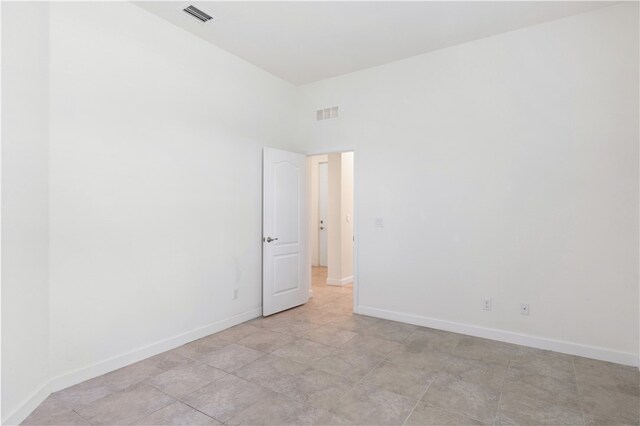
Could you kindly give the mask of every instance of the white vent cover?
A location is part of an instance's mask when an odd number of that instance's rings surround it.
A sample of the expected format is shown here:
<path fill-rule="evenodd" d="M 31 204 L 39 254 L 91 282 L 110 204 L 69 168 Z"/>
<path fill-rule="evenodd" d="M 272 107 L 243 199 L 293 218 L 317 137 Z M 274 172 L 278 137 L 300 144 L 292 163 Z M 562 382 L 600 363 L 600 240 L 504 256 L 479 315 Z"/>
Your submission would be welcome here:
<path fill-rule="evenodd" d="M 339 110 L 338 106 L 328 108 L 320 109 L 319 108 L 316 112 L 316 121 L 320 121 L 330 119 L 338 118 L 339 114 Z"/>

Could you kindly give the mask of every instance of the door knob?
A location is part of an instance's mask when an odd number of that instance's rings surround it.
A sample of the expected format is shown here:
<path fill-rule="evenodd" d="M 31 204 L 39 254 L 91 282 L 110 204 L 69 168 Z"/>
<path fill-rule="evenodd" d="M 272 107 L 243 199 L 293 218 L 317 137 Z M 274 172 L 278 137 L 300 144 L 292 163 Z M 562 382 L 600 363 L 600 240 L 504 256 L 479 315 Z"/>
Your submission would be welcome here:
<path fill-rule="evenodd" d="M 270 243 L 270 242 L 278 240 L 278 238 L 275 238 L 267 237 L 265 241 L 268 243 Z"/>
<path fill-rule="evenodd" d="M 325 228 L 326 227 L 322 226 L 321 225 L 320 230 L 324 230 Z"/>

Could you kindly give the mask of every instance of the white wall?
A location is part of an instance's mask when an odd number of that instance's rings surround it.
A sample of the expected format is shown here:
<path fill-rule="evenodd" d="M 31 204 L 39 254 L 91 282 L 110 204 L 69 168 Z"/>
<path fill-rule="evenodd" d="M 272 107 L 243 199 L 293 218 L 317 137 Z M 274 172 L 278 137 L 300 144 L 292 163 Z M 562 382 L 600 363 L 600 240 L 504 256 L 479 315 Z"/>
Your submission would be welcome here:
<path fill-rule="evenodd" d="M 638 361 L 638 4 L 627 3 L 449 48 L 301 87 L 300 134 L 312 152 L 355 148 L 357 157 L 358 273 L 360 312 L 514 341 L 518 341 L 629 363 Z M 340 105 L 341 118 L 315 123 L 315 110 L 322 105 Z M 531 316 L 519 315 L 519 302 L 530 302 Z M 482 311 L 482 299 L 493 297 L 493 312 Z M 384 218 L 385 228 L 374 228 L 375 217 Z"/>
<path fill-rule="evenodd" d="M 326 155 L 307 156 L 307 175 L 309 190 L 308 189 L 309 199 L 309 223 L 310 247 L 311 265 L 315 267 L 319 265 L 319 185 L 319 177 L 318 173 L 320 163 L 328 161 Z"/>
<path fill-rule="evenodd" d="M 48 5 L 44 3 L 24 3 L 2 2 L 2 176 L 2 232 L 2 276 L 2 384 L 2 423 L 26 415 L 47 396 L 49 335 L 48 321 L 49 301 L 48 278 L 48 64 Z"/>
<path fill-rule="evenodd" d="M 345 285 L 353 282 L 353 157 L 353 152 L 327 154 L 329 179 L 328 192 L 328 255 L 327 284 L 334 285 Z"/>
<path fill-rule="evenodd" d="M 353 218 L 354 196 L 353 186 L 354 166 L 354 152 L 345 152 L 341 154 L 341 199 L 340 208 L 341 212 L 340 216 L 341 238 L 341 283 L 346 284 L 353 281 Z"/>
<path fill-rule="evenodd" d="M 191 339 L 261 314 L 261 189 L 263 145 L 298 151 L 292 137 L 296 88 L 127 2 L 51 3 L 51 323 L 53 388 L 60 388 Z M 238 300 L 232 300 L 233 288 L 239 288 Z"/>
<path fill-rule="evenodd" d="M 341 201 L 342 183 L 341 172 L 342 170 L 340 153 L 332 153 L 327 155 L 328 161 L 328 210 L 327 214 L 328 218 L 327 229 L 327 284 L 335 285 L 340 284 L 342 276 L 342 261 L 341 212 Z"/>

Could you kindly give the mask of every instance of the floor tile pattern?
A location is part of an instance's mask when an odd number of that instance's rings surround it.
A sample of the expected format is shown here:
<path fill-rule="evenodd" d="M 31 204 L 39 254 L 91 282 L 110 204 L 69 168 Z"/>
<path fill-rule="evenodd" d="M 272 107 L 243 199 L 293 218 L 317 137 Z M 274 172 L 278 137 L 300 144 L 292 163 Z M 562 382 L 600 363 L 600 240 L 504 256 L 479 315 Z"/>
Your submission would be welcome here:
<path fill-rule="evenodd" d="M 348 424 L 371 425 L 639 425 L 640 411 L 639 369 L 352 314 L 352 286 L 326 286 L 326 268 L 313 268 L 313 296 L 307 304 L 270 317 L 253 320 L 53 394 L 25 420 L 24 425 L 338 425 Z"/>

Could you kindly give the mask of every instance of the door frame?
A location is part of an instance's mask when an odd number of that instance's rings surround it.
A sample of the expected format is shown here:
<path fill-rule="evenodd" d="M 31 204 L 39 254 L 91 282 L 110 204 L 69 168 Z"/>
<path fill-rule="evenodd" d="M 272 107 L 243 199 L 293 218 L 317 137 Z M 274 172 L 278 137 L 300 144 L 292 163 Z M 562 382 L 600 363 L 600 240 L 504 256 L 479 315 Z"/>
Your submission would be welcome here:
<path fill-rule="evenodd" d="M 305 152 L 306 157 L 349 152 L 353 152 L 354 156 L 353 175 L 353 215 L 352 219 L 353 223 L 353 302 L 353 313 L 358 314 L 359 298 L 359 293 L 360 285 L 358 277 L 358 240 L 360 223 L 358 214 L 359 210 L 359 186 L 358 165 L 358 159 L 357 150 L 353 147 L 347 147 L 328 150 L 312 151 Z M 311 287 L 311 280 L 312 266 L 309 260 L 309 281 Z M 309 210 L 311 202 L 310 195 L 310 191 L 306 191 L 309 192 L 307 210 Z M 311 230 L 311 216 L 309 213 L 307 219 L 309 226 Z M 307 174 L 312 173 L 308 167 Z M 310 297 L 312 297 L 311 288 L 310 289 Z"/>

